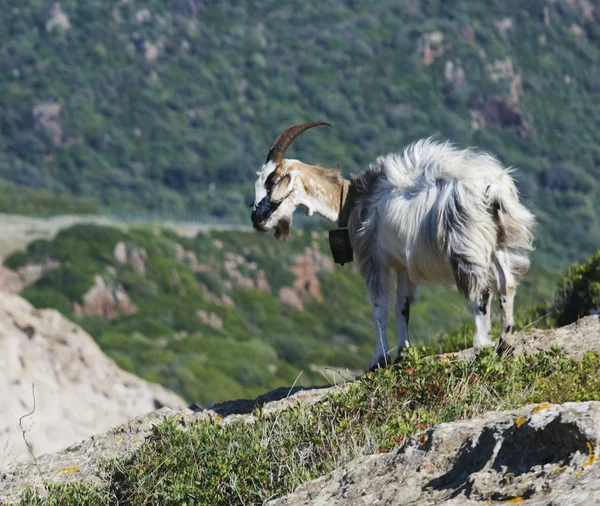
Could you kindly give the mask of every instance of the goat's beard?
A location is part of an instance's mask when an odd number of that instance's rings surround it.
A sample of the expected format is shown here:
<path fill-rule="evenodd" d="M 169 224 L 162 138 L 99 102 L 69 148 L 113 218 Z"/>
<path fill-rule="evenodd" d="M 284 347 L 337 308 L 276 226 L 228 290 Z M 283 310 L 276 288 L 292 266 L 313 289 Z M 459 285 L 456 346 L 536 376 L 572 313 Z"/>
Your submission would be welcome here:
<path fill-rule="evenodd" d="M 274 227 L 275 231 L 274 235 L 275 239 L 280 240 L 286 242 L 290 234 L 292 222 L 292 219 L 288 217 L 284 218 L 280 219 Z"/>

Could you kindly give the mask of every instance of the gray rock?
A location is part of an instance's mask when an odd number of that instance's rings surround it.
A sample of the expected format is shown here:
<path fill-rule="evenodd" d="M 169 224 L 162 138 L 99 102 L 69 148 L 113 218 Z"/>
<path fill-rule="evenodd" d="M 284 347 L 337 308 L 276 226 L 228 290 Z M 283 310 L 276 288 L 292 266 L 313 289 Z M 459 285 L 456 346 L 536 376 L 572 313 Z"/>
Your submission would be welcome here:
<path fill-rule="evenodd" d="M 56 451 L 145 413 L 152 412 L 161 407 L 181 408 L 185 406 L 183 399 L 159 385 L 147 382 L 121 369 L 103 353 L 92 337 L 55 310 L 37 310 L 26 301 L 17 295 L 0 292 L 0 417 L 0 474 L 13 462 L 30 458 L 30 453 L 23 439 L 22 431 L 26 430 L 26 437 L 36 456 Z"/>
<path fill-rule="evenodd" d="M 535 505 L 587 505 L 600 503 L 600 465 L 597 455 L 600 438 L 600 402 L 581 402 L 558 405 L 532 405 L 508 412 L 489 412 L 479 418 L 439 425 L 412 437 L 395 453 L 373 455 L 357 459 L 330 474 L 301 486 L 292 494 L 269 503 L 273 506 L 328 505 L 466 505 L 509 501 Z"/>
<path fill-rule="evenodd" d="M 536 354 L 541 351 L 549 350 L 554 346 L 562 347 L 567 354 L 581 359 L 588 350 L 600 350 L 600 315 L 593 315 L 585 317 L 574 323 L 557 329 L 544 330 L 536 329 L 527 329 L 515 334 L 508 336 L 507 341 L 510 347 L 510 353 L 515 356 Z M 470 348 L 459 352 L 453 355 L 468 357 L 472 355 L 474 349 Z"/>
<path fill-rule="evenodd" d="M 215 419 L 222 423 L 230 423 L 237 420 L 252 424 L 256 419 L 253 412 L 256 407 L 261 406 L 264 413 L 277 413 L 299 401 L 306 405 L 321 401 L 326 393 L 341 393 L 350 385 L 348 383 L 328 388 L 281 388 L 260 396 L 253 400 L 239 400 L 218 404 L 209 409 L 198 411 L 198 407 L 194 405 L 187 409 L 175 410 L 166 407 L 137 418 L 55 453 L 47 454 L 37 458 L 37 466 L 33 463 L 14 463 L 0 470 L 0 504 L 16 502 L 25 488 L 33 488 L 43 495 L 45 483 L 76 483 L 99 486 L 104 483 L 100 471 L 103 464 L 112 459 L 126 457 L 132 454 L 144 441 L 154 427 L 168 417 L 176 417 L 183 427 L 199 420 Z"/>
<path fill-rule="evenodd" d="M 600 503 L 600 463 L 596 457 L 600 440 L 600 402 L 583 402 L 560 405 L 533 405 L 507 412 L 489 412 L 478 418 L 439 425 L 412 437 L 394 453 L 366 456 L 353 461 L 334 472 L 302 486 L 292 494 L 271 503 L 278 506 L 356 504 L 465 505 L 508 501 L 539 505 L 584 505 Z M 234 421 L 255 422 L 254 411 L 259 405 L 265 413 L 276 413 L 300 401 L 307 405 L 322 402 L 326 394 L 344 392 L 350 383 L 328 388 L 280 388 L 252 400 L 228 401 L 200 411 L 196 405 L 180 411 L 165 408 L 137 418 L 61 451 L 38 458 L 38 467 L 30 463 L 17 463 L 0 470 L 0 502 L 15 502 L 25 487 L 34 487 L 43 494 L 43 483 L 70 482 L 101 485 L 103 481 L 99 470 L 107 460 L 131 455 L 155 425 L 167 417 L 176 417 L 184 427 L 195 421 L 213 418 L 224 424 Z M 588 349 L 600 349 L 599 321 L 597 317 L 589 317 L 562 329 L 547 331 L 532 330 L 517 336 L 515 353 L 534 353 L 554 345 L 564 346 L 568 353 L 579 357 Z"/>
<path fill-rule="evenodd" d="M 600 317 L 596 315 L 585 317 L 570 325 L 558 329 L 548 330 L 526 330 L 515 337 L 514 349 L 514 353 L 518 355 L 523 353 L 529 355 L 537 353 L 540 351 L 549 349 L 553 346 L 560 346 L 570 355 L 581 358 L 585 352 L 594 349 L 600 350 Z"/>

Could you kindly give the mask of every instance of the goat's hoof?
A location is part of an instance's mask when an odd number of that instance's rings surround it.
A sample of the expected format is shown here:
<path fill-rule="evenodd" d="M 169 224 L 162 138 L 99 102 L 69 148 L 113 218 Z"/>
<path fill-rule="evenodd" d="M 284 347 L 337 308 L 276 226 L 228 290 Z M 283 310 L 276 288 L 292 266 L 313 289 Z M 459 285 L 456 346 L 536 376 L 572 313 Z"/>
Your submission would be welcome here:
<path fill-rule="evenodd" d="M 499 355 L 510 356 L 513 354 L 515 343 L 514 337 L 511 335 L 505 335 L 499 339 L 498 345 L 496 349 Z"/>
<path fill-rule="evenodd" d="M 398 352 L 396 358 L 394 362 L 394 364 L 399 364 L 403 362 L 408 358 L 409 354 L 409 349 L 407 348 L 400 348 Z"/>
<path fill-rule="evenodd" d="M 391 358 L 389 354 L 388 354 L 374 360 L 371 364 L 368 372 L 375 372 L 376 370 L 389 367 L 392 363 Z"/>
<path fill-rule="evenodd" d="M 494 347 L 494 343 L 490 341 L 489 343 L 485 343 L 481 344 L 477 347 L 474 347 L 471 355 L 471 359 L 474 360 L 481 354 L 484 349 Z"/>

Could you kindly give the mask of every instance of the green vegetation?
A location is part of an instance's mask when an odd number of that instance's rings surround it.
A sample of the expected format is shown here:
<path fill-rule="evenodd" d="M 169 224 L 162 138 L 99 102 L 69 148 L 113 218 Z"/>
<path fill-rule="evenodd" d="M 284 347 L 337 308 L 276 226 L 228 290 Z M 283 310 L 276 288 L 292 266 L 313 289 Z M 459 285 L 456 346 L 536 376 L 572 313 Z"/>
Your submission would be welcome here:
<path fill-rule="evenodd" d="M 255 423 L 235 422 L 221 425 L 217 420 L 201 421 L 185 426 L 176 418 L 170 418 L 154 429 L 144 445 L 130 458 L 110 463 L 104 470 L 106 489 L 87 489 L 79 485 L 53 486 L 48 504 L 116 504 L 133 505 L 156 504 L 259 504 L 292 491 L 300 484 L 324 474 L 361 455 L 392 450 L 412 435 L 438 423 L 473 417 L 488 410 L 509 409 L 536 402 L 560 403 L 569 401 L 600 400 L 600 353 L 590 351 L 581 360 L 569 357 L 557 349 L 518 359 L 498 357 L 494 350 L 487 350 L 476 360 L 441 360 L 427 355 L 425 350 L 412 349 L 402 364 L 366 376 L 354 383 L 342 394 L 326 396 L 323 401 L 311 406 L 297 404 L 276 415 L 265 414 L 257 406 Z M 21 504 L 43 504 L 35 495 L 27 492 Z"/>
<path fill-rule="evenodd" d="M 174 390 L 190 401 L 205 406 L 232 398 L 253 397 L 279 386 L 320 384 L 340 371 L 347 378 L 364 371 L 373 354 L 373 334 L 370 302 L 355 263 L 342 268 L 332 266 L 325 230 L 318 223 L 294 232 L 286 244 L 261 234 L 235 231 L 202 233 L 194 238 L 180 237 L 170 231 L 152 226 L 132 228 L 127 232 L 103 226 L 84 224 L 60 231 L 52 241 L 36 240 L 23 252 L 14 253 L 5 260 L 5 265 L 14 269 L 29 263 L 43 263 L 50 258 L 60 262 L 21 294 L 38 308 L 53 307 L 83 326 L 122 368 Z M 427 286 L 411 313 L 412 343 L 435 343 L 439 350 L 454 350 L 469 346 L 472 340 L 472 317 L 468 304 L 453 287 Z M 110 289 L 122 286 L 135 308 L 135 312 L 119 312 L 111 320 L 95 314 L 80 315 L 73 306 L 85 304 L 84 296 L 93 286 L 98 275 Z M 550 301 L 551 290 L 538 292 L 534 283 L 520 291 L 517 300 L 521 308 Z M 129 259 L 124 264 L 117 261 L 114 250 L 119 242 L 126 248 Z M 280 290 L 292 292 L 302 307 L 286 304 Z M 531 321 L 528 311 L 518 310 L 523 326 Z M 141 267 L 130 259 L 136 252 L 145 258 Z M 394 344 L 395 322 L 391 317 L 390 340 Z M 441 335 L 458 327 L 459 331 L 446 336 Z M 544 277 L 534 271 L 531 277 Z"/>
<path fill-rule="evenodd" d="M 0 179 L 0 213 L 44 216 L 64 214 L 96 214 L 99 208 L 95 202 L 89 199 L 76 197 L 64 193 L 58 194 L 47 190 L 30 188 L 16 185 Z"/>
<path fill-rule="evenodd" d="M 203 214 L 248 222 L 246 203 L 252 198 L 252 182 L 275 135 L 291 123 L 317 119 L 329 120 L 336 128 L 308 134 L 291 149 L 290 155 L 330 167 L 339 162 L 346 173 L 361 170 L 380 153 L 400 149 L 418 137 L 434 135 L 495 152 L 506 164 L 517 166 L 520 191 L 538 216 L 537 247 L 548 269 L 562 268 L 591 254 L 600 242 L 600 148 L 596 136 L 600 114 L 599 88 L 600 32 L 596 14 L 589 15 L 579 2 L 496 0 L 489 2 L 426 0 L 418 2 L 383 0 L 377 3 L 333 0 L 306 2 L 172 0 L 138 2 L 61 0 L 60 6 L 70 25 L 66 29 L 48 24 L 56 15 L 54 2 L 6 0 L 0 30 L 0 177 L 15 184 L 87 198 L 103 209 Z M 22 212 L 47 212 L 44 204 L 31 201 Z"/>
<path fill-rule="evenodd" d="M 600 250 L 583 264 L 573 266 L 566 274 L 560 284 L 556 295 L 553 310 L 553 318 L 558 326 L 567 325 L 592 312 L 600 310 Z"/>

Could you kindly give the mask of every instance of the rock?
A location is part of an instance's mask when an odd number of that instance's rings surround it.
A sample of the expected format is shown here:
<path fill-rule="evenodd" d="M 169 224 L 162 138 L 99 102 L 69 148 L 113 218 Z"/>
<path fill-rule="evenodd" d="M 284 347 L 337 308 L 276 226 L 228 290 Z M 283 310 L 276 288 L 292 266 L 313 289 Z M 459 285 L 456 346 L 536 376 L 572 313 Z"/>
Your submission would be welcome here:
<path fill-rule="evenodd" d="M 597 454 L 600 441 L 600 402 L 579 402 L 554 405 L 543 403 L 503 412 L 493 411 L 473 419 L 437 425 L 412 437 L 392 453 L 369 455 L 352 461 L 329 474 L 301 486 L 292 494 L 269 503 L 274 506 L 357 504 L 465 505 L 509 502 L 536 505 L 586 505 L 600 502 L 600 461 Z M 194 421 L 211 419 L 220 424 L 235 422 L 255 423 L 255 407 L 260 406 L 263 414 L 275 414 L 300 402 L 307 406 L 324 401 L 328 395 L 342 393 L 350 386 L 349 382 L 326 388 L 280 388 L 251 400 L 245 399 L 225 402 L 204 410 L 194 405 L 179 411 L 164 408 L 140 417 L 59 452 L 38 458 L 38 466 L 47 482 L 75 482 L 86 485 L 103 485 L 102 469 L 107 460 L 131 455 L 149 433 L 153 426 L 167 417 L 176 417 L 184 428 Z M 600 349 L 600 319 L 594 315 L 557 330 L 530 330 L 519 336 L 516 353 L 533 353 L 557 345 L 565 346 L 567 353 L 580 357 L 588 349 Z M 2 468 L 0 487 L 0 501 L 15 502 L 25 487 L 32 486 L 44 495 L 44 483 L 33 463 L 15 463 Z M 64 321 L 69 327 L 74 326 L 55 311 L 36 312 Z M 30 334 L 28 321 L 19 321 L 16 326 L 26 335 Z M 111 389 L 102 380 L 97 388 Z M 0 323 L 7 320 L 0 313 Z M 73 361 L 67 355 L 64 362 Z M 0 326 L 0 344 L 3 336 Z M 62 425 L 63 419 L 54 422 Z"/>
<path fill-rule="evenodd" d="M 288 305 L 300 311 L 302 311 L 304 308 L 302 301 L 298 295 L 295 290 L 289 287 L 282 287 L 279 292 L 278 298 L 281 303 Z"/>
<path fill-rule="evenodd" d="M 142 24 L 147 21 L 151 20 L 152 16 L 150 12 L 147 8 L 146 8 L 139 10 L 136 14 L 136 21 L 140 24 Z"/>
<path fill-rule="evenodd" d="M 16 293 L 20 293 L 24 288 L 23 283 L 18 274 L 18 273 L 8 268 L 3 265 L 0 258 L 0 292 Z"/>
<path fill-rule="evenodd" d="M 507 102 L 514 106 L 515 106 L 519 103 L 522 92 L 522 80 L 520 74 L 516 73 L 511 58 L 507 57 L 503 60 L 496 60 L 493 64 L 489 64 L 485 67 L 488 73 L 493 82 L 504 81 L 509 81 L 510 96 Z"/>
<path fill-rule="evenodd" d="M 470 41 L 474 41 L 475 39 L 475 32 L 474 28 L 470 27 L 466 27 L 461 30 L 461 34 L 464 40 Z"/>
<path fill-rule="evenodd" d="M 496 21 L 494 22 L 494 26 L 501 36 L 506 36 L 506 33 L 513 28 L 513 23 L 512 19 L 507 17 Z"/>
<path fill-rule="evenodd" d="M 123 286 L 119 283 L 115 282 L 108 285 L 102 276 L 96 274 L 94 286 L 83 296 L 83 304 L 73 303 L 73 309 L 76 315 L 98 316 L 110 320 L 114 319 L 121 315 L 128 315 L 135 314 L 136 308 L 131 301 Z"/>
<path fill-rule="evenodd" d="M 254 281 L 250 278 L 242 274 L 238 269 L 240 267 L 245 265 L 245 261 L 243 257 L 226 251 L 225 256 L 224 266 L 227 276 L 231 282 L 233 287 L 240 287 L 254 289 L 255 285 Z"/>
<path fill-rule="evenodd" d="M 259 269 L 257 272 L 257 278 L 256 285 L 258 290 L 260 290 L 264 291 L 268 293 L 271 293 L 271 287 L 267 279 L 265 271 L 263 269 Z"/>
<path fill-rule="evenodd" d="M 295 256 L 295 265 L 291 270 L 295 277 L 292 289 L 286 287 L 281 289 L 279 293 L 280 302 L 290 305 L 299 309 L 303 309 L 303 301 L 307 301 L 312 296 L 320 302 L 323 302 L 318 275 L 320 271 L 332 272 L 333 268 L 333 262 L 329 256 L 323 254 L 316 245 L 311 248 L 306 248 L 304 254 Z M 295 297 L 290 291 L 295 292 Z"/>
<path fill-rule="evenodd" d="M 514 356 L 535 354 L 541 351 L 548 350 L 555 346 L 562 347 L 567 354 L 581 359 L 588 350 L 600 350 L 600 315 L 591 315 L 569 325 L 556 329 L 541 330 L 535 329 L 525 330 L 509 336 L 507 340 L 510 347 L 510 353 Z M 458 356 L 471 357 L 473 353 L 473 348 L 468 348 L 452 355 Z"/>
<path fill-rule="evenodd" d="M 56 260 L 48 259 L 42 264 L 27 264 L 19 268 L 15 271 L 8 269 L 1 264 L 2 260 L 0 258 L 0 291 L 12 293 L 20 293 L 23 289 L 39 280 L 45 273 L 59 267 L 60 263 Z"/>
<path fill-rule="evenodd" d="M 143 44 L 143 48 L 144 56 L 147 62 L 152 63 L 156 61 L 159 55 L 159 50 L 158 46 L 150 42 L 145 41 Z"/>
<path fill-rule="evenodd" d="M 223 329 L 223 321 L 218 315 L 214 313 L 210 313 L 203 310 L 197 310 L 196 315 L 200 320 L 204 324 L 212 327 L 218 329 Z"/>
<path fill-rule="evenodd" d="M 561 0 L 561 4 L 562 3 L 568 6 L 573 9 L 581 11 L 584 15 L 587 20 L 592 22 L 596 21 L 599 14 L 600 8 L 595 3 L 590 0 Z"/>
<path fill-rule="evenodd" d="M 306 300 L 311 296 L 315 298 L 320 302 L 324 301 L 320 289 L 320 282 L 318 278 L 318 268 L 313 255 L 314 250 L 310 248 L 306 248 L 304 255 L 298 255 L 295 259 L 295 266 L 291 269 L 296 278 L 293 284 L 293 289 L 301 300 Z"/>
<path fill-rule="evenodd" d="M 52 32 L 56 27 L 66 32 L 71 26 L 70 20 L 62 10 L 59 3 L 55 3 L 52 8 L 50 13 L 50 17 L 46 23 L 46 32 Z"/>
<path fill-rule="evenodd" d="M 574 23 L 570 26 L 569 30 L 576 38 L 580 38 L 584 36 L 584 30 L 578 25 Z"/>
<path fill-rule="evenodd" d="M 444 45 L 443 47 L 444 34 L 439 31 L 428 33 L 423 34 L 420 45 L 420 49 L 423 65 L 428 66 L 434 63 L 435 60 L 444 54 Z"/>
<path fill-rule="evenodd" d="M 546 330 L 525 330 L 521 336 L 516 335 L 513 353 L 516 355 L 523 354 L 531 355 L 549 349 L 553 346 L 561 346 L 569 355 L 581 358 L 585 352 L 592 349 L 596 349 L 600 350 L 600 317 L 596 315 L 585 317 L 576 322 L 558 329 Z"/>
<path fill-rule="evenodd" d="M 34 107 L 32 112 L 36 128 L 44 132 L 55 146 L 61 146 L 63 134 L 62 129 L 58 122 L 61 112 L 61 108 L 60 104 L 52 102 L 43 102 L 38 104 Z"/>
<path fill-rule="evenodd" d="M 117 263 L 122 265 L 127 264 L 128 258 L 127 251 L 127 247 L 124 241 L 120 241 L 115 245 L 114 252 L 114 256 Z"/>
<path fill-rule="evenodd" d="M 515 128 L 522 136 L 526 136 L 530 131 L 530 129 L 519 106 L 505 99 L 495 96 L 484 99 L 476 99 L 469 102 L 469 111 L 473 120 L 473 128 L 484 128 L 489 125 L 499 125 L 503 127 Z"/>
<path fill-rule="evenodd" d="M 125 242 L 121 241 L 115 245 L 113 254 L 117 263 L 121 265 L 131 265 L 136 271 L 142 275 L 146 275 L 146 262 L 148 258 L 148 254 L 144 248 L 133 246 L 128 247 Z"/>
<path fill-rule="evenodd" d="M 444 73 L 444 78 L 446 83 L 450 84 L 455 88 L 460 88 L 464 85 L 465 81 L 465 74 L 464 70 L 460 64 L 460 60 L 456 62 L 449 60 L 445 62 Z"/>
<path fill-rule="evenodd" d="M 37 463 L 44 477 L 43 481 L 36 466 L 32 463 L 14 463 L 3 468 L 0 474 L 0 504 L 16 502 L 25 487 L 35 487 L 40 494 L 45 494 L 44 480 L 51 483 L 77 483 L 98 486 L 104 484 L 101 474 L 102 467 L 109 459 L 122 458 L 132 454 L 142 443 L 153 427 L 168 417 L 177 417 L 184 426 L 194 421 L 212 419 L 224 424 L 234 421 L 253 423 L 256 419 L 253 413 L 256 407 L 264 404 L 263 413 L 277 413 L 301 401 L 305 406 L 321 401 L 326 394 L 343 392 L 349 384 L 328 388 L 280 388 L 251 400 L 244 399 L 218 404 L 209 409 L 204 409 L 192 404 L 190 408 L 176 411 L 166 407 L 139 417 L 69 447 L 62 451 L 38 457 Z M 143 381 L 135 378 L 139 382 Z"/>
<path fill-rule="evenodd" d="M 587 505 L 600 503 L 600 463 L 596 454 L 600 438 L 600 402 L 579 402 L 560 405 L 532 405 L 508 412 L 489 412 L 475 419 L 442 424 L 414 436 L 394 453 L 371 455 L 357 459 L 330 474 L 301 486 L 292 494 L 269 503 L 273 506 L 394 504 L 399 505 L 471 505 L 505 501 L 533 505 Z"/>
<path fill-rule="evenodd" d="M 135 416 L 153 411 L 162 406 L 177 408 L 185 406 L 184 400 L 158 385 L 152 384 L 122 370 L 102 352 L 91 336 L 55 310 L 37 310 L 18 295 L 0 293 L 0 406 L 0 472 L 15 461 L 29 460 L 30 456 L 22 437 L 22 430 L 19 426 L 19 418 L 33 410 L 33 395 L 35 395 L 35 411 L 23 419 L 23 428 L 27 430 L 26 435 L 36 457 L 56 451 L 96 433 L 104 431 Z"/>

